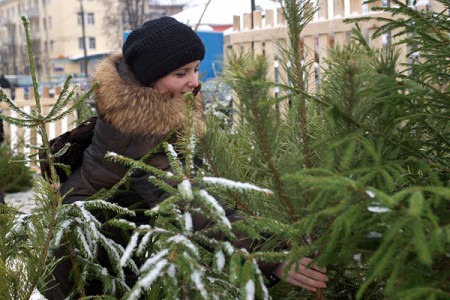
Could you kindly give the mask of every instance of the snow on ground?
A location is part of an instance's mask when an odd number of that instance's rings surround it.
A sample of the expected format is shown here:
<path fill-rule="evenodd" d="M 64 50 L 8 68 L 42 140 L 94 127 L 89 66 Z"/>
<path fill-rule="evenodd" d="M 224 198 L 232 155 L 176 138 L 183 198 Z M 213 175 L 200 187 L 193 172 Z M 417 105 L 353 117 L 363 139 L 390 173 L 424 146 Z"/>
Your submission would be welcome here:
<path fill-rule="evenodd" d="M 32 191 L 30 190 L 31 191 L 21 192 L 15 193 L 5 194 L 5 202 L 10 205 L 16 208 L 25 213 L 31 213 L 32 209 L 36 206 L 33 197 Z"/>

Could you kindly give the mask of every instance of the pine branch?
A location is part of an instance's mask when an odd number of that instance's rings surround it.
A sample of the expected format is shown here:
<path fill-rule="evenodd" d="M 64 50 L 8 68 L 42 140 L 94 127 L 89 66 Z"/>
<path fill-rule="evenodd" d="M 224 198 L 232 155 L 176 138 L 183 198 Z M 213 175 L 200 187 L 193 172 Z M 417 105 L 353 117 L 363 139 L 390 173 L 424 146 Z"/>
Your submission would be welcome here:
<path fill-rule="evenodd" d="M 42 111 L 38 89 L 38 83 L 36 77 L 35 63 L 32 49 L 29 29 L 30 23 L 26 16 L 22 16 L 22 22 L 24 26 L 27 45 L 28 54 L 30 62 L 30 71 L 32 76 L 36 105 L 36 109 L 32 110 L 31 115 L 25 112 L 15 105 L 11 99 L 5 97 L 5 100 L 11 109 L 17 113 L 18 117 L 12 117 L 1 115 L 1 118 L 19 127 L 35 127 L 41 136 L 43 146 L 38 148 L 46 152 L 46 156 L 47 162 L 50 168 L 50 177 L 45 184 L 37 182 L 35 189 L 40 191 L 35 193 L 35 199 L 38 205 L 37 210 L 41 212 L 39 219 L 32 214 L 30 225 L 27 229 L 26 234 L 22 237 L 27 244 L 26 248 L 31 250 L 21 256 L 19 265 L 22 269 L 21 273 L 23 281 L 20 287 L 15 287 L 16 298 L 20 299 L 22 297 L 29 298 L 37 286 L 41 286 L 49 275 L 49 270 L 55 267 L 55 261 L 50 258 L 53 245 L 52 239 L 54 232 L 60 241 L 62 237 L 62 232 L 59 225 L 60 219 L 58 219 L 62 211 L 68 211 L 59 209 L 61 204 L 62 199 L 59 189 L 59 182 L 52 157 L 46 129 L 46 125 L 53 120 L 58 120 L 62 118 L 73 111 L 73 107 L 68 108 L 66 111 L 62 111 L 63 107 L 72 97 L 74 93 L 69 93 L 67 98 L 60 97 L 51 113 L 46 116 L 42 115 Z M 33 154 L 27 156 L 28 161 L 39 161 L 32 158 L 36 156 Z M 0 90 L 2 98 L 5 96 L 3 90 Z M 21 245 L 22 241 L 15 241 L 13 242 Z M 36 147 L 29 144 L 30 148 Z M 12 254 L 11 257 L 15 256 L 17 254 Z M 80 99 L 86 99 L 85 96 Z"/>
<path fill-rule="evenodd" d="M 287 28 L 289 39 L 289 48 L 283 50 L 290 63 L 293 63 L 292 68 L 285 68 L 288 74 L 288 77 L 292 78 L 292 82 L 295 88 L 301 90 L 306 91 L 307 89 L 306 83 L 304 82 L 305 74 L 307 74 L 306 69 L 302 64 L 305 59 L 305 49 L 300 40 L 301 33 L 307 24 L 311 21 L 316 10 L 311 2 L 307 1 L 303 2 L 300 4 L 295 0 L 285 0 L 282 5 L 283 11 L 288 24 Z M 304 166 L 308 168 L 312 167 L 312 156 L 310 148 L 309 135 L 308 131 L 307 108 L 306 99 L 299 94 L 298 112 L 300 132 L 302 137 L 302 145 L 304 160 Z"/>
<path fill-rule="evenodd" d="M 48 227 L 48 231 L 46 236 L 44 246 L 41 252 L 40 261 L 37 268 L 38 270 L 37 274 L 42 274 L 46 264 L 56 219 L 56 214 L 58 206 L 61 204 L 60 194 L 57 190 L 59 190 L 59 181 L 57 181 L 57 177 L 54 165 L 52 160 L 48 158 L 47 163 L 49 163 L 51 173 L 52 181 L 56 183 L 55 187 L 55 198 L 52 202 L 50 222 Z M 26 16 L 22 16 L 22 22 L 24 26 L 27 44 L 29 60 L 30 62 L 30 70 L 32 77 L 35 95 L 36 107 L 39 116 L 41 116 L 41 112 L 40 97 L 38 91 L 35 66 L 35 60 L 32 51 L 32 46 L 29 29 L 30 24 L 28 19 Z M 38 120 L 44 146 L 48 155 L 50 147 L 46 133 L 45 122 Z M 25 299 L 29 299 L 39 281 L 32 282 L 32 284 L 26 295 Z"/>
<path fill-rule="evenodd" d="M 251 108 L 253 115 L 255 118 L 256 128 L 257 126 L 256 132 L 258 136 L 258 140 L 262 149 L 261 149 L 265 159 L 268 164 L 269 170 L 272 174 L 276 189 L 281 200 L 285 205 L 288 210 L 289 217 L 293 221 L 295 221 L 294 209 L 284 189 L 283 185 L 281 181 L 280 175 L 273 161 L 271 152 L 268 146 L 268 141 L 266 136 L 262 127 L 263 121 L 260 116 L 258 106 L 258 99 L 253 98 L 249 101 L 251 101 Z"/>

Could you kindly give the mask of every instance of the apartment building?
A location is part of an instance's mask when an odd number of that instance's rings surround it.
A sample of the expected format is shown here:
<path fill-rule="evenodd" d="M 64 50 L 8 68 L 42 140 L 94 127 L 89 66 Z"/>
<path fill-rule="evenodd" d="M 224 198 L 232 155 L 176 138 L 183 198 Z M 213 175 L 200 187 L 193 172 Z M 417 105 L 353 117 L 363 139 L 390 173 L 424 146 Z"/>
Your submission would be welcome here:
<path fill-rule="evenodd" d="M 112 51 L 120 49 L 124 30 L 130 29 L 126 19 L 130 17 L 129 12 L 124 6 L 125 1 L 117 0 L 0 0 L 0 72 L 4 74 L 29 74 L 30 70 L 27 52 L 25 34 L 21 19 L 21 15 L 26 15 L 30 22 L 31 37 L 38 75 L 42 82 L 47 81 L 54 81 L 70 73 L 82 77 L 89 75 L 97 61 Z M 144 8 L 144 19 L 153 18 L 176 12 L 182 9 L 182 5 L 171 6 L 165 4 L 161 6 L 155 5 L 150 1 L 146 1 Z"/>

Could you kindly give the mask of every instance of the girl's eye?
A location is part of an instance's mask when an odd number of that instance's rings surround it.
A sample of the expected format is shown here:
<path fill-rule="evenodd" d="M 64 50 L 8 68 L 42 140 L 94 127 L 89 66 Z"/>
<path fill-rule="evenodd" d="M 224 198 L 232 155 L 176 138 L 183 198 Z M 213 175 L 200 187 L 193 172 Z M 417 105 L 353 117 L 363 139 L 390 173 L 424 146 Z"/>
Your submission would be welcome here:
<path fill-rule="evenodd" d="M 186 75 L 186 73 L 184 72 L 178 72 L 180 73 L 176 73 L 174 74 L 178 77 L 182 77 Z"/>

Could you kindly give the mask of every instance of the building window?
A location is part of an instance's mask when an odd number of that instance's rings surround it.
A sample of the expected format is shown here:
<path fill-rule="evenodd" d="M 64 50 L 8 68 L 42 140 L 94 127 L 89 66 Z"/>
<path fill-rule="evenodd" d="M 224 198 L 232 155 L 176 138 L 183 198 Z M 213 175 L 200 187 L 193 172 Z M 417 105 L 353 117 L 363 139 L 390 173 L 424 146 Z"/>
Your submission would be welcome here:
<path fill-rule="evenodd" d="M 95 37 L 87 37 L 86 40 L 86 44 L 89 49 L 96 49 L 96 41 Z M 83 38 L 80 38 L 78 39 L 79 49 L 83 49 L 84 45 L 83 44 Z"/>
<path fill-rule="evenodd" d="M 48 28 L 51 29 L 52 27 L 52 18 L 50 15 L 48 18 Z"/>
<path fill-rule="evenodd" d="M 89 37 L 89 48 L 92 49 L 96 49 L 96 42 L 95 37 Z"/>
<path fill-rule="evenodd" d="M 40 30 L 39 22 L 34 22 L 30 23 L 30 25 L 31 26 L 33 31 L 39 32 Z"/>
<path fill-rule="evenodd" d="M 85 24 L 91 24 L 91 25 L 95 24 L 95 22 L 94 13 L 85 13 Z M 79 12 L 77 14 L 77 21 L 78 25 L 82 25 L 82 14 L 83 13 Z"/>
<path fill-rule="evenodd" d="M 83 49 L 84 47 L 83 38 L 82 37 L 78 39 L 79 49 Z"/>
<path fill-rule="evenodd" d="M 95 24 L 94 13 L 87 13 L 87 24 Z"/>

